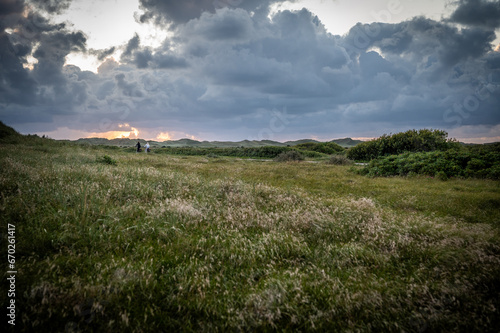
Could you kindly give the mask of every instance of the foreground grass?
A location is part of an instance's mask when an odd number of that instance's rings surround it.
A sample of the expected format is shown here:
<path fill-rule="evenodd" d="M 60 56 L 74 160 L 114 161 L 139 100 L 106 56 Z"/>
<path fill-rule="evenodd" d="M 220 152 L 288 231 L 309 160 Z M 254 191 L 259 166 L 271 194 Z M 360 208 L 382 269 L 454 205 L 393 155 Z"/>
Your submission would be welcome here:
<path fill-rule="evenodd" d="M 126 153 L 119 151 L 54 145 L 44 146 L 7 145 L 0 147 L 2 233 L 6 233 L 6 223 L 16 223 L 18 331 L 59 332 L 118 331 L 385 331 L 397 332 L 458 331 L 498 331 L 500 301 L 499 182 L 483 180 L 452 180 L 444 182 L 429 178 L 367 178 L 349 172 L 349 168 L 318 163 L 283 163 Z M 101 163 L 109 158 L 118 163 Z"/>

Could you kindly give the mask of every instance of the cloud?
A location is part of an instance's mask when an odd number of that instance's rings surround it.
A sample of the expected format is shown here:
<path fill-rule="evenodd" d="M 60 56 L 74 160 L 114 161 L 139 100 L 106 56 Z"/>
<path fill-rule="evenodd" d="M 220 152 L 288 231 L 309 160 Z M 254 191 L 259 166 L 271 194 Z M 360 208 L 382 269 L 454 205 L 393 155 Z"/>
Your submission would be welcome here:
<path fill-rule="evenodd" d="M 204 0 L 198 1 L 194 0 L 180 1 L 170 0 L 166 1 L 152 0 L 140 0 L 140 4 L 145 12 L 140 18 L 141 22 L 155 18 L 159 22 L 164 21 L 171 22 L 174 24 L 185 23 L 192 19 L 197 18 L 205 11 L 214 11 L 213 0 Z"/>
<path fill-rule="evenodd" d="M 215 14 L 203 13 L 200 18 L 194 19 L 181 28 L 181 30 L 184 35 L 191 36 L 200 36 L 205 39 L 210 41 L 233 40 L 241 40 L 249 37 L 253 29 L 253 22 L 248 12 L 241 9 L 233 9 L 223 8 Z"/>
<path fill-rule="evenodd" d="M 54 24 L 47 18 L 32 10 L 26 3 L 18 1 L 2 1 L 2 6 L 8 9 L 2 14 L 3 30 L 0 34 L 1 53 L 0 70 L 0 101 L 6 105 L 18 105 L 6 110 L 7 116 L 19 121 L 52 119 L 54 114 L 63 113 L 71 113 L 74 107 L 83 103 L 86 98 L 86 83 L 75 81 L 65 73 L 65 57 L 71 52 L 86 52 L 86 37 L 82 32 L 68 31 L 64 23 Z M 46 2 L 40 1 L 35 4 L 40 5 L 50 12 L 57 12 L 56 8 L 64 8 L 68 2 Z M 34 115 L 34 110 L 41 114 Z M 33 109 L 27 110 L 28 106 Z M 12 114 L 16 112 L 21 114 Z"/>
<path fill-rule="evenodd" d="M 159 52 L 154 55 L 152 60 L 157 68 L 164 69 L 176 69 L 188 67 L 188 63 L 187 63 L 186 59 L 179 57 L 174 54 L 170 54 L 169 52 L 161 53 L 163 52 Z"/>
<path fill-rule="evenodd" d="M 449 18 L 450 21 L 466 25 L 473 26 L 482 27 L 490 29 L 495 29 L 500 28 L 500 1 L 496 0 L 491 1 L 487 0 L 460 0 L 455 3 L 458 5 L 456 9 Z"/>
<path fill-rule="evenodd" d="M 140 22 L 145 22 L 153 19 L 157 24 L 177 26 L 186 23 L 191 20 L 199 18 L 204 13 L 214 13 L 219 9 L 225 8 L 234 9 L 239 8 L 251 12 L 259 12 L 267 14 L 271 4 L 279 2 L 284 2 L 284 0 L 255 0 L 251 1 L 245 0 L 186 0 L 182 1 L 168 0 L 140 0 L 140 4 L 144 12 L 140 17 Z"/>
<path fill-rule="evenodd" d="M 143 93 L 137 86 L 137 84 L 131 83 L 126 82 L 125 78 L 125 74 L 121 73 L 115 76 L 115 80 L 117 81 L 117 85 L 120 89 L 123 95 L 129 97 L 143 97 Z"/>
<path fill-rule="evenodd" d="M 141 48 L 140 43 L 140 37 L 136 34 L 129 40 L 125 47 L 125 49 L 121 56 L 121 61 L 124 63 L 129 63 L 135 65 L 137 68 L 142 69 L 149 67 L 154 68 L 169 69 L 183 68 L 189 66 L 186 60 L 175 55 L 167 46 L 166 49 L 158 49 L 154 51 L 148 47 Z"/>
<path fill-rule="evenodd" d="M 172 23 L 169 37 L 158 47 L 144 46 L 136 33 L 125 45 L 117 45 L 101 50 L 86 50 L 86 37 L 82 32 L 69 30 L 65 24 L 54 24 L 52 19 L 36 18 L 35 12 L 20 19 L 19 10 L 12 4 L 7 22 L 11 28 L 0 36 L 0 103 L 7 106 L 0 110 L 0 119 L 25 128 L 34 128 L 33 121 L 44 123 L 54 129 L 59 127 L 86 133 L 119 133 L 121 124 L 129 124 L 124 133 L 134 128 L 143 133 L 186 133 L 205 139 L 227 139 L 268 138 L 284 140 L 313 135 L 320 137 L 357 135 L 370 136 L 418 127 L 451 128 L 459 126 L 482 126 L 499 124 L 498 106 L 500 102 L 500 53 L 492 50 L 493 30 L 473 25 L 460 29 L 446 20 L 437 21 L 421 17 L 398 23 L 357 24 L 344 36 L 334 36 L 327 31 L 317 16 L 306 9 L 295 11 L 280 11 L 268 17 L 269 1 L 243 2 L 227 1 L 214 7 L 214 2 L 166 2 L 142 0 L 143 8 L 153 19 Z M 65 57 L 72 52 L 95 54 L 102 62 L 95 74 L 65 64 Z M 124 50 L 119 61 L 108 57 L 119 48 Z M 25 29 L 36 21 L 36 30 Z"/>
<path fill-rule="evenodd" d="M 45 11 L 52 14 L 56 13 L 59 14 L 65 10 L 68 9 L 72 1 L 73 0 L 29 0 L 29 4 L 30 3 L 36 6 L 37 8 Z"/>
<path fill-rule="evenodd" d="M 359 54 L 373 47 L 378 47 L 384 52 L 398 55 L 411 54 L 414 58 L 413 60 L 419 61 L 431 55 L 435 56 L 443 66 L 452 66 L 468 58 L 474 59 L 482 56 L 493 49 L 491 44 L 495 38 L 495 32 L 477 28 L 458 29 L 447 24 L 422 17 L 418 17 L 411 20 L 395 24 L 380 23 L 364 24 L 359 23 L 350 30 L 344 41 L 344 45 L 350 54 Z"/>
<path fill-rule="evenodd" d="M 92 49 L 88 51 L 91 54 L 96 56 L 99 61 L 102 61 L 115 52 L 116 48 L 117 47 L 113 46 L 106 49 L 100 50 L 98 50 Z"/>
<path fill-rule="evenodd" d="M 32 105 L 35 98 L 37 84 L 34 79 L 30 76 L 29 72 L 23 67 L 24 59 L 29 50 L 29 46 L 17 45 L 12 43 L 6 34 L 0 34 L 0 102 L 9 104 L 14 103 L 24 105 Z"/>
<path fill-rule="evenodd" d="M 136 33 L 128 42 L 122 54 L 122 58 L 125 58 L 131 55 L 133 51 L 137 50 L 139 48 L 140 44 L 140 38 L 137 33 Z"/>
<path fill-rule="evenodd" d="M 24 8 L 24 1 L 22 0 L 4 0 L 0 1 L 0 17 L 6 17 L 13 14 L 20 14 L 23 12 Z"/>

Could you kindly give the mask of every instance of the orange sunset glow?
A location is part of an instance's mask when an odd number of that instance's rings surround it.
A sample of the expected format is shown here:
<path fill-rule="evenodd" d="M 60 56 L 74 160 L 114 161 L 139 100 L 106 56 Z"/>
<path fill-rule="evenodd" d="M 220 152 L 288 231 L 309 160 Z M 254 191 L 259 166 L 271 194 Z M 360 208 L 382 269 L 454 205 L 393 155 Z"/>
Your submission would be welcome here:
<path fill-rule="evenodd" d="M 118 139 L 123 138 L 136 139 L 139 137 L 139 133 L 140 133 L 138 129 L 133 127 L 126 123 L 124 124 L 120 124 L 119 123 L 118 128 L 122 128 L 125 130 L 120 130 L 95 133 L 88 133 L 87 138 L 97 137 L 109 139 Z"/>

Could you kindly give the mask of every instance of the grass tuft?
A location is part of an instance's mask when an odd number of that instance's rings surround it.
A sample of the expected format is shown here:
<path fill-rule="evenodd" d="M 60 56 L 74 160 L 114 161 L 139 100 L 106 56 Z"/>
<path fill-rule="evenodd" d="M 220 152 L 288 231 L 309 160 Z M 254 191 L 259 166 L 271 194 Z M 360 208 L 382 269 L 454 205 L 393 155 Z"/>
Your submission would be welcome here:
<path fill-rule="evenodd" d="M 112 158 L 108 155 L 104 155 L 96 158 L 96 162 L 99 163 L 116 166 L 117 165 L 117 161 Z"/>

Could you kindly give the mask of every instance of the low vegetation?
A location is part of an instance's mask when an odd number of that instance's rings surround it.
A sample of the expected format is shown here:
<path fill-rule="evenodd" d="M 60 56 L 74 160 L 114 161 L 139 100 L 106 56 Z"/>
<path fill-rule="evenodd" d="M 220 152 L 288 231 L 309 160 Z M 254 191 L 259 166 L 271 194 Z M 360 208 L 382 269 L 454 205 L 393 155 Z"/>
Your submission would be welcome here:
<path fill-rule="evenodd" d="M 443 180 L 453 177 L 458 177 L 467 178 L 472 177 L 479 178 L 500 179 L 500 144 L 483 146 L 481 150 L 464 147 L 443 151 L 437 151 L 421 153 L 406 153 L 398 155 L 392 155 L 372 160 L 369 165 L 359 171 L 362 174 L 373 176 L 399 176 L 418 175 L 436 176 Z"/>
<path fill-rule="evenodd" d="M 300 152 L 293 150 L 285 152 L 284 152 L 279 155 L 275 158 L 275 161 L 280 162 L 297 162 L 302 161 L 305 159 L 303 155 Z"/>
<path fill-rule="evenodd" d="M 274 331 L 447 332 L 466 331 L 497 332 L 500 328 L 500 209 L 500 182 L 494 180 L 453 178 L 445 182 L 418 175 L 412 177 L 370 178 L 351 172 L 354 167 L 321 163 L 280 163 L 237 158 L 134 153 L 125 150 L 78 146 L 40 138 L 17 137 L 0 146 L 0 212 L 3 225 L 16 225 L 16 304 L 18 312 L 16 332 L 43 332 Z M 106 156 L 117 163 L 96 163 L 96 156 Z M 4 260 L 3 272 L 8 271 Z"/>
<path fill-rule="evenodd" d="M 451 177 L 500 179 L 500 143 L 484 145 L 461 145 L 454 140 L 447 139 L 448 134 L 444 131 L 438 130 L 413 130 L 392 135 L 384 135 L 377 139 L 360 144 L 348 150 L 346 156 L 359 161 L 370 161 L 366 167 L 356 171 L 361 174 L 371 176 L 405 176 L 422 175 L 434 177 L 445 181 Z"/>
<path fill-rule="evenodd" d="M 455 141 L 447 138 L 448 133 L 441 130 L 420 129 L 422 130 L 411 130 L 390 135 L 384 135 L 376 139 L 358 144 L 347 151 L 347 158 L 359 161 L 369 161 L 381 157 L 409 152 L 419 152 L 442 151 L 458 147 L 460 145 Z"/>
<path fill-rule="evenodd" d="M 213 155 L 230 157 L 249 158 L 258 158 L 271 159 L 275 158 L 281 154 L 292 151 L 299 151 L 299 150 L 293 147 L 281 146 L 263 146 L 261 147 L 241 147 L 219 148 L 208 148 L 186 147 L 168 147 L 155 149 L 155 153 L 162 154 L 192 156 L 202 156 Z M 327 156 L 327 155 L 320 152 L 301 149 L 300 153 L 306 157 L 315 158 L 321 158 Z"/>
<path fill-rule="evenodd" d="M 102 155 L 104 156 L 97 157 L 96 160 L 97 163 L 101 163 L 111 165 L 117 165 L 117 161 L 112 158 L 108 155 Z"/>
<path fill-rule="evenodd" d="M 354 164 L 354 161 L 349 159 L 344 155 L 332 155 L 327 162 L 328 164 L 339 165 L 350 165 Z"/>
<path fill-rule="evenodd" d="M 304 143 L 294 146 L 294 148 L 299 150 L 306 151 L 313 151 L 321 153 L 330 155 L 335 154 L 337 154 L 345 151 L 345 149 L 339 145 L 333 142 L 323 142 L 319 143 L 313 142 L 307 142 L 309 143 Z"/>

